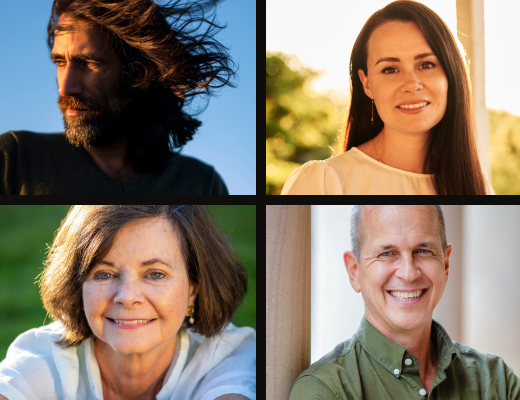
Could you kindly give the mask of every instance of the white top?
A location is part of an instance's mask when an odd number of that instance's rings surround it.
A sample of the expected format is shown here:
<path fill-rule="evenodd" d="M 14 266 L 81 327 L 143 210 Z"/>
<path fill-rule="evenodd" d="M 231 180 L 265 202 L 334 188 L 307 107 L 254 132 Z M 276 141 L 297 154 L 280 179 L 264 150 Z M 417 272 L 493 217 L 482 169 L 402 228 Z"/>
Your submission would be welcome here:
<path fill-rule="evenodd" d="M 6 359 L 0 363 L 0 393 L 10 400 L 27 400 L 48 399 L 79 400 L 103 399 L 103 393 L 99 367 L 94 350 L 94 340 L 86 339 L 81 345 L 65 350 L 54 343 L 64 329 L 62 323 L 57 321 L 48 325 L 30 330 L 19 335 L 9 347 Z M 189 330 L 182 330 L 178 333 L 174 357 L 166 373 L 162 389 L 157 396 L 157 400 L 178 399 L 211 400 L 225 394 L 240 394 L 251 400 L 256 400 L 256 331 L 249 327 L 238 328 L 230 323 L 225 331 L 213 338 L 206 338 Z"/>
<path fill-rule="evenodd" d="M 335 157 L 322 161 L 309 161 L 292 172 L 284 185 L 281 194 L 286 195 L 436 195 L 431 179 L 432 175 L 428 174 L 421 174 L 409 172 L 388 166 L 372 158 L 354 146 L 348 151 Z M 487 194 L 496 194 L 490 184 Z"/>

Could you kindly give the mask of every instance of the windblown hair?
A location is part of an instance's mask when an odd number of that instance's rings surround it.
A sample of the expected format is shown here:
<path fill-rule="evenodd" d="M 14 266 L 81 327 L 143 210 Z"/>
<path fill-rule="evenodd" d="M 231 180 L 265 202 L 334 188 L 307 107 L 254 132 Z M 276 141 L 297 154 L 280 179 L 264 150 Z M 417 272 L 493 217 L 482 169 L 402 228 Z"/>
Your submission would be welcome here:
<path fill-rule="evenodd" d="M 197 295 L 194 305 L 194 324 L 189 326 L 196 332 L 208 337 L 214 336 L 221 332 L 229 322 L 247 292 L 247 274 L 239 258 L 205 206 L 171 205 L 146 205 L 138 206 L 100 205 L 72 206 L 57 232 L 45 262 L 45 268 L 39 278 L 43 306 L 54 321 L 59 321 L 65 326 L 65 333 L 56 343 L 67 348 L 78 345 L 88 338 L 94 336 L 85 314 L 82 295 L 82 286 L 91 269 L 109 252 L 117 233 L 130 222 L 151 218 L 164 218 L 170 221 L 178 236 L 190 283 L 197 285 Z M 181 329 L 186 329 L 189 317 L 186 317 Z"/>
<path fill-rule="evenodd" d="M 359 68 L 367 75 L 368 41 L 374 30 L 383 24 L 394 21 L 416 23 L 434 53 L 438 58 L 447 77 L 448 87 L 446 112 L 441 121 L 431 129 L 429 147 L 424 165 L 429 165 L 429 172 L 432 176 L 432 183 L 438 195 L 451 195 L 486 194 L 484 179 L 477 152 L 469 72 L 469 68 L 464 59 L 451 32 L 443 20 L 432 10 L 419 2 L 407 0 L 399 0 L 391 3 L 371 15 L 363 27 L 356 40 L 351 53 L 350 70 L 351 94 L 348 106 L 348 116 L 338 136 L 338 141 L 333 155 L 339 155 L 376 137 L 384 127 L 384 123 L 375 109 L 373 125 L 371 121 L 372 101 L 365 93 L 358 75 Z"/>
<path fill-rule="evenodd" d="M 214 34 L 226 27 L 215 24 L 215 15 L 211 21 L 204 17 L 222 0 L 207 0 L 189 1 L 183 5 L 180 0 L 160 5 L 157 0 L 54 0 L 47 30 L 47 43 L 51 52 L 54 45 L 55 32 L 71 30 L 66 26 L 57 25 L 59 17 L 63 14 L 90 22 L 108 36 L 114 51 L 120 58 L 122 65 L 122 82 L 129 82 L 131 89 L 146 81 L 153 85 L 144 91 L 138 106 L 143 117 L 136 120 L 135 135 L 129 138 L 129 156 L 134 167 L 140 172 L 144 172 L 159 169 L 174 152 L 175 148 L 181 147 L 192 139 L 201 122 L 183 111 L 183 107 L 190 104 L 194 97 L 201 95 L 207 99 L 218 88 L 225 86 L 236 87 L 230 80 L 237 74 L 233 69 L 234 63 L 227 52 L 227 48 L 214 38 Z M 204 32 L 198 33 L 200 28 L 209 25 Z M 203 110 L 192 114 L 199 115 Z"/>
<path fill-rule="evenodd" d="M 355 205 L 352 211 L 350 223 L 350 231 L 352 251 L 358 261 L 361 260 L 361 254 L 363 243 L 366 241 L 367 235 L 364 224 L 363 210 L 365 206 L 361 205 Z M 436 205 L 438 220 L 438 232 L 444 254 L 447 249 L 447 244 L 445 228 L 445 223 L 441 206 L 440 205 Z"/>

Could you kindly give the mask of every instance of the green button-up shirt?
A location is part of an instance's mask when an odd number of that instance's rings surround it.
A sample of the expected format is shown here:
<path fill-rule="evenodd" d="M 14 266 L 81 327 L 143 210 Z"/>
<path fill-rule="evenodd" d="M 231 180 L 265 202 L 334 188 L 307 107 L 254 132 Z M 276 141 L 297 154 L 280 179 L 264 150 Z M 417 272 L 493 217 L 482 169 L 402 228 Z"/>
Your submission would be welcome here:
<path fill-rule="evenodd" d="M 432 323 L 432 340 L 435 340 L 438 352 L 436 373 L 428 395 L 420 379 L 417 358 L 405 349 L 382 334 L 363 317 L 360 327 L 352 338 L 340 344 L 331 352 L 302 372 L 293 384 L 289 400 L 320 399 L 324 400 L 385 399 L 427 399 L 452 400 L 456 399 L 515 400 L 520 399 L 520 380 L 500 357 L 480 353 L 469 347 L 452 341 L 446 331 L 434 319 Z"/>

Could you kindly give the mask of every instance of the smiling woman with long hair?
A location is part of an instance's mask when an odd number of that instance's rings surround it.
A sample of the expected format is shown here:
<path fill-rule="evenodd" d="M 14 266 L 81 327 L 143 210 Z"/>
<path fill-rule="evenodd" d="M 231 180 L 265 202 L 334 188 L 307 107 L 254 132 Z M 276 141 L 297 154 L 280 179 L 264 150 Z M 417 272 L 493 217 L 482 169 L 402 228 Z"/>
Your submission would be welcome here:
<path fill-rule="evenodd" d="M 477 151 L 468 67 L 448 26 L 435 12 L 419 2 L 407 0 L 399 0 L 391 3 L 371 16 L 363 27 L 353 47 L 350 66 L 351 95 L 345 129 L 341 131 L 333 157 L 323 161 L 310 161 L 294 171 L 285 184 L 281 194 L 343 194 L 347 195 L 370 194 L 384 195 L 401 194 L 438 194 L 442 195 L 495 194 L 483 173 Z"/>

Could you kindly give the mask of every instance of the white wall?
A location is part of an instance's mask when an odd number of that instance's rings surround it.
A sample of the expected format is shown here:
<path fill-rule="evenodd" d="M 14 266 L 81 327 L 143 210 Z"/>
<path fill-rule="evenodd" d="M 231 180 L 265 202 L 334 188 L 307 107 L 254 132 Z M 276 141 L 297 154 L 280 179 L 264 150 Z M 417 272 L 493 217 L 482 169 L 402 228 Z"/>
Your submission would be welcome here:
<path fill-rule="evenodd" d="M 463 334 L 465 343 L 481 352 L 499 355 L 520 377 L 520 216 L 520 206 L 512 205 L 486 205 L 482 206 L 464 206 L 464 232 L 468 233 L 464 236 L 464 267 Z"/>
<path fill-rule="evenodd" d="M 356 293 L 351 287 L 343 261 L 343 254 L 346 250 L 350 250 L 350 216 L 353 205 L 327 206 L 313 206 L 311 210 L 311 351 L 311 363 L 316 361 L 329 352 L 338 344 L 350 338 L 357 330 L 364 312 L 364 304 L 360 293 Z"/>

